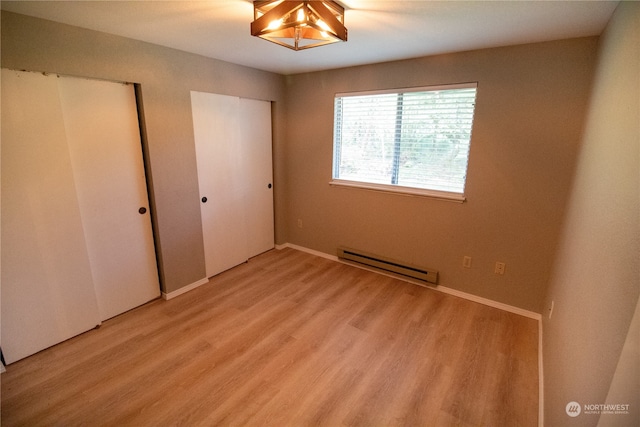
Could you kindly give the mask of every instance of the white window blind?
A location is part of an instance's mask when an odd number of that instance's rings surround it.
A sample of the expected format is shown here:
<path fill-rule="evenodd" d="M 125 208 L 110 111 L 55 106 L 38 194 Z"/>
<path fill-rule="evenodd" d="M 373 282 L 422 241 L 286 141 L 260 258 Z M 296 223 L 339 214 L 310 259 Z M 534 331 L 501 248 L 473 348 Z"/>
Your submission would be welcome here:
<path fill-rule="evenodd" d="M 466 178 L 477 85 L 467 84 L 403 90 L 336 95 L 334 115 L 334 154 L 333 175 L 334 183 L 346 182 L 355 185 L 362 183 L 364 187 L 428 194 L 435 192 L 448 193 L 463 198 Z"/>

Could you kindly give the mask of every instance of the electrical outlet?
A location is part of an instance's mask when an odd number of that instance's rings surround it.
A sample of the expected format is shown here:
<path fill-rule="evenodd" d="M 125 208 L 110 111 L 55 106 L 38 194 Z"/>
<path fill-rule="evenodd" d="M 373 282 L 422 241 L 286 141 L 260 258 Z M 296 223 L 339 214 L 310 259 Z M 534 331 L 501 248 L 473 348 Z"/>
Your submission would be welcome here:
<path fill-rule="evenodd" d="M 303 224 L 301 219 L 299 219 L 298 218 L 297 223 L 298 228 L 303 228 Z"/>
<path fill-rule="evenodd" d="M 464 256 L 463 259 L 463 267 L 466 268 L 471 268 L 471 264 L 472 260 L 470 256 Z"/>
<path fill-rule="evenodd" d="M 551 301 L 550 307 L 549 309 L 548 318 L 551 319 L 554 307 L 554 301 Z"/>
<path fill-rule="evenodd" d="M 505 271 L 505 267 L 506 267 L 505 263 L 501 262 L 496 262 L 495 265 L 494 273 L 496 274 L 503 275 Z"/>

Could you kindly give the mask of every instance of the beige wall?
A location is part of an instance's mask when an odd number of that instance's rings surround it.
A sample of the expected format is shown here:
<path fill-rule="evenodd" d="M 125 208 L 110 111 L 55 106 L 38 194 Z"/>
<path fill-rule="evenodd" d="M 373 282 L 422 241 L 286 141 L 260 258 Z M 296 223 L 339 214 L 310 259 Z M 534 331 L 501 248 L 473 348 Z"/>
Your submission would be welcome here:
<path fill-rule="evenodd" d="M 340 244 L 439 270 L 442 285 L 536 312 L 541 310 L 572 177 L 595 60 L 596 37 L 467 52 L 292 76 L 287 78 L 287 106 L 286 169 L 287 197 L 286 238 L 291 243 L 334 255 Z M 394 195 L 362 190 L 331 187 L 333 114 L 333 96 L 339 92 L 471 82 L 479 82 L 466 189 L 467 201 L 463 204 L 424 198 Z M 495 261 L 506 262 L 506 272 L 503 277 L 493 273 Z M 464 269 L 461 264 L 465 254 L 472 257 L 472 269 Z M 297 228 L 297 219 L 302 219 L 303 228 Z"/>
<path fill-rule="evenodd" d="M 547 294 L 547 305 L 554 301 L 553 318 L 544 317 L 545 424 L 549 426 L 596 426 L 599 416 L 583 414 L 575 418 L 566 417 L 565 407 L 568 402 L 575 401 L 581 404 L 604 404 L 628 333 L 640 290 L 640 3 L 621 1 L 600 41 L 598 65 L 580 154 L 556 262 Z M 610 395 L 623 400 L 615 403 L 635 405 L 633 417 L 610 417 L 602 425 L 638 425 L 639 385 L 637 376 L 632 390 L 623 397 L 613 389 Z M 632 375 L 633 369 L 621 375 Z M 636 358 L 635 373 L 639 363 Z"/>
<path fill-rule="evenodd" d="M 2 67 L 141 83 L 148 140 L 148 151 L 153 187 L 151 191 L 156 219 L 155 227 L 159 246 L 163 291 L 170 292 L 204 278 L 205 274 L 194 141 L 191 117 L 190 90 L 197 90 L 274 101 L 274 151 L 276 212 L 281 212 L 283 193 L 279 190 L 281 163 L 282 128 L 284 121 L 282 115 L 284 80 L 282 76 L 129 39 L 2 11 Z"/>
<path fill-rule="evenodd" d="M 613 426 L 618 427 L 637 427 L 640 423 L 640 298 L 636 304 L 634 313 L 620 357 L 606 399 L 604 403 L 612 405 L 621 404 L 629 404 L 629 414 L 622 418 L 619 414 L 602 414 L 599 419 L 598 426 L 603 427 Z"/>

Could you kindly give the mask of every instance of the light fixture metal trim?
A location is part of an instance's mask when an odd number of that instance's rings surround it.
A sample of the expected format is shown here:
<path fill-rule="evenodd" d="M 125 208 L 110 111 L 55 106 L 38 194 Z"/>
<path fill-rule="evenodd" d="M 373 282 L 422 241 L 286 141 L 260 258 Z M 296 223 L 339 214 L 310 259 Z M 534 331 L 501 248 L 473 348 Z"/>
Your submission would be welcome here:
<path fill-rule="evenodd" d="M 269 41 L 296 51 L 347 40 L 347 30 L 344 25 L 344 8 L 335 1 L 315 0 L 308 1 L 276 0 L 257 0 L 253 2 L 254 8 L 254 20 L 251 24 L 251 34 Z"/>

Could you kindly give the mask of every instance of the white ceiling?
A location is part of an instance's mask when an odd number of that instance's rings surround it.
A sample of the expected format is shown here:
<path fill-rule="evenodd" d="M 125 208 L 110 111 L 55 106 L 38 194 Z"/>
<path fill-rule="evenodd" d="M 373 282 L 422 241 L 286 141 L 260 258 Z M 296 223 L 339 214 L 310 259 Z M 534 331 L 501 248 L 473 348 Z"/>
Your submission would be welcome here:
<path fill-rule="evenodd" d="M 601 33 L 617 5 L 617 1 L 427 1 L 345 0 L 339 1 L 346 9 L 345 24 L 349 32 L 349 42 L 330 45 L 297 52 L 251 36 L 249 29 L 253 17 L 252 0 L 167 1 L 2 1 L 1 9 L 127 37 L 277 73 L 290 74 L 484 48 L 596 35 Z"/>

